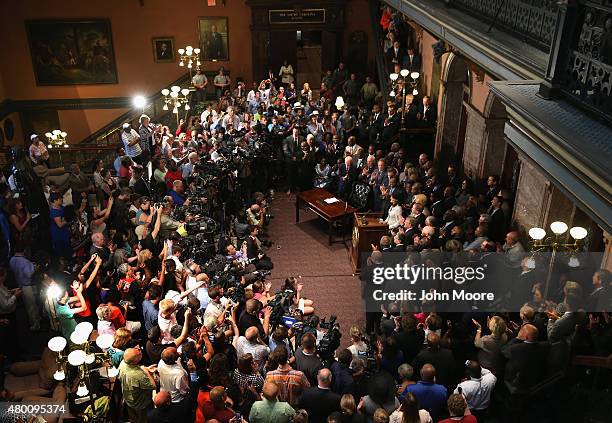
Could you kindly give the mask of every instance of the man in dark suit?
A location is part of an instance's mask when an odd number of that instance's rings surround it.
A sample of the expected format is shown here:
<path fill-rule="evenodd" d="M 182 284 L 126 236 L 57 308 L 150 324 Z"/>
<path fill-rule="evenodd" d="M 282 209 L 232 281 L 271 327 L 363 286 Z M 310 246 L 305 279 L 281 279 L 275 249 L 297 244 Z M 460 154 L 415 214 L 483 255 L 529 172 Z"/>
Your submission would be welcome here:
<path fill-rule="evenodd" d="M 344 163 L 339 166 L 338 171 L 338 195 L 342 198 L 347 198 L 350 194 L 353 186 L 357 178 L 358 174 L 358 169 L 354 164 L 351 156 L 347 156 L 344 161 Z"/>
<path fill-rule="evenodd" d="M 394 237 L 394 244 L 393 251 L 396 252 L 405 252 L 407 247 L 407 239 L 406 235 L 402 232 L 398 232 Z"/>
<path fill-rule="evenodd" d="M 445 207 L 440 194 L 439 191 L 430 193 L 430 203 L 431 201 L 430 213 L 440 222 L 442 221 L 445 210 Z"/>
<path fill-rule="evenodd" d="M 501 208 L 504 199 L 500 196 L 494 196 L 491 202 L 491 206 L 488 211 L 491 219 L 489 223 L 489 235 L 490 239 L 498 243 L 503 244 L 505 239 L 506 231 L 506 221 L 503 210 Z"/>
<path fill-rule="evenodd" d="M 340 410 L 340 395 L 331 391 L 332 375 L 330 369 L 322 368 L 317 375 L 317 380 L 318 386 L 307 388 L 303 393 L 298 403 L 299 407 L 305 409 L 308 413 L 309 421 L 313 423 L 327 423 L 327 415 Z"/>
<path fill-rule="evenodd" d="M 297 172 L 298 166 L 298 157 L 301 152 L 300 146 L 301 140 L 299 133 L 299 129 L 294 128 L 291 135 L 283 140 L 282 148 L 284 161 L 287 169 L 289 186 L 287 194 L 289 195 L 297 190 L 298 184 Z"/>
<path fill-rule="evenodd" d="M 538 329 L 533 325 L 527 324 L 522 327 L 517 336 L 502 347 L 501 352 L 507 360 L 505 371 L 505 380 L 513 388 L 518 389 L 531 387 L 543 380 L 545 376 L 546 362 L 550 347 L 548 343 L 538 342 Z"/>
<path fill-rule="evenodd" d="M 597 311 L 606 310 L 606 303 L 610 301 L 611 297 L 609 297 L 609 288 L 611 280 L 611 275 L 609 271 L 605 269 L 599 269 L 593 274 L 592 279 L 593 291 L 587 296 L 587 304 L 586 311 Z"/>
<path fill-rule="evenodd" d="M 434 127 L 436 124 L 437 118 L 437 114 L 435 106 L 431 102 L 431 98 L 427 96 L 424 96 L 422 102 L 422 107 L 420 111 L 420 115 L 421 120 L 429 126 Z"/>
<path fill-rule="evenodd" d="M 390 70 L 392 73 L 396 64 L 400 65 L 404 62 L 405 54 L 404 50 L 400 47 L 400 43 L 396 40 L 393 44 L 393 46 L 388 49 L 386 53 Z"/>
<path fill-rule="evenodd" d="M 404 355 L 404 361 L 407 363 L 412 363 L 415 358 L 422 349 L 425 335 L 423 329 L 416 327 L 418 326 L 418 322 L 413 314 L 404 314 L 401 318 L 401 327 L 400 331 L 395 333 L 394 336 L 396 338 L 398 347 L 401 349 Z"/>
<path fill-rule="evenodd" d="M 456 370 L 456 364 L 451 350 L 440 347 L 440 338 L 438 334 L 434 332 L 430 332 L 427 336 L 427 348 L 418 353 L 412 363 L 415 373 L 419 373 L 422 367 L 427 363 L 431 364 L 435 367 L 437 375 L 436 382 L 447 387 L 454 386 L 457 381 L 455 380 Z"/>
<path fill-rule="evenodd" d="M 245 241 L 246 243 L 247 258 L 253 261 L 257 269 L 261 269 L 268 270 L 273 268 L 272 262 L 261 250 L 261 246 L 262 244 L 258 237 L 259 231 L 259 227 L 254 225 L 249 227 L 249 235 Z"/>
<path fill-rule="evenodd" d="M 386 166 L 384 159 L 380 159 L 377 164 L 377 169 L 372 173 L 370 181 L 370 186 L 372 187 L 373 197 L 373 209 L 377 212 L 382 211 L 383 203 L 383 199 L 382 195 L 381 186 L 388 186 L 389 182 L 387 173 Z"/>
<path fill-rule="evenodd" d="M 381 110 L 380 106 L 376 103 L 373 107 L 372 112 L 370 117 L 369 138 L 370 143 L 372 144 L 376 142 L 377 137 L 382 131 L 385 118 L 385 114 Z"/>
<path fill-rule="evenodd" d="M 413 72 L 419 72 L 421 67 L 421 60 L 420 56 L 415 51 L 413 47 L 408 47 L 407 54 L 403 57 L 403 61 L 401 63 L 403 69 L 407 69 Z"/>
<path fill-rule="evenodd" d="M 207 40 L 207 50 L 208 54 L 207 59 L 220 59 L 224 58 L 223 40 L 221 34 L 217 30 L 216 24 L 211 26 L 211 31 Z"/>
<path fill-rule="evenodd" d="M 394 104 L 390 104 L 388 108 L 388 112 L 386 117 L 383 123 L 383 127 L 381 136 L 382 144 L 389 143 L 394 136 L 398 133 L 400 126 L 401 119 L 400 115 L 396 112 L 396 108 Z"/>
<path fill-rule="evenodd" d="M 134 172 L 134 178 L 136 181 L 133 186 L 134 192 L 142 197 L 146 197 L 151 198 L 152 194 L 150 184 L 144 176 L 145 169 L 141 166 L 136 166 L 133 168 Z"/>

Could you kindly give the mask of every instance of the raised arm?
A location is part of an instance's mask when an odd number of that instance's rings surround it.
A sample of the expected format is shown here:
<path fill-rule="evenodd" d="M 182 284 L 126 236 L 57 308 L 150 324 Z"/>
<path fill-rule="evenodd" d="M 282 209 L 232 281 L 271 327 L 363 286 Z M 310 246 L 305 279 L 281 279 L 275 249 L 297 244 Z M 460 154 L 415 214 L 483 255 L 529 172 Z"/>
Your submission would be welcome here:
<path fill-rule="evenodd" d="M 189 321 L 189 317 L 191 314 L 191 309 L 188 307 L 186 307 L 184 315 L 184 321 L 182 329 L 182 331 L 179 337 L 175 339 L 174 343 L 175 343 L 176 347 L 178 347 L 184 342 L 188 335 Z"/>
<path fill-rule="evenodd" d="M 102 260 L 96 253 L 95 258 L 95 264 L 96 262 L 94 269 L 88 279 L 85 283 L 85 289 L 89 288 L 89 287 L 95 278 L 102 262 Z"/>
<path fill-rule="evenodd" d="M 156 239 L 161 227 L 161 214 L 162 216 L 161 210 L 161 206 L 157 205 L 155 208 L 155 210 L 157 214 L 155 224 L 153 230 L 151 234 L 153 239 Z"/>

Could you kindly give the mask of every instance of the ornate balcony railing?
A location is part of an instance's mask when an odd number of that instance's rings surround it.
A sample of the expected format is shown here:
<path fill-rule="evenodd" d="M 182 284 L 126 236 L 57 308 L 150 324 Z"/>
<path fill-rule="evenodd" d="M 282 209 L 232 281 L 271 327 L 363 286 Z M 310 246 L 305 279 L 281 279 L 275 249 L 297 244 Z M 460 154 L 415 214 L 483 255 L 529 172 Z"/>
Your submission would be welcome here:
<path fill-rule="evenodd" d="M 459 8 L 482 16 L 491 22 L 495 19 L 495 25 L 502 29 L 510 32 L 545 51 L 549 50 L 554 35 L 557 16 L 557 0 L 453 0 L 452 4 Z"/>
<path fill-rule="evenodd" d="M 612 123 L 612 0 L 585 1 L 586 4 L 578 9 L 578 20 L 576 24 L 572 43 L 564 48 L 569 48 L 568 60 L 561 81 L 561 89 L 597 113 Z"/>

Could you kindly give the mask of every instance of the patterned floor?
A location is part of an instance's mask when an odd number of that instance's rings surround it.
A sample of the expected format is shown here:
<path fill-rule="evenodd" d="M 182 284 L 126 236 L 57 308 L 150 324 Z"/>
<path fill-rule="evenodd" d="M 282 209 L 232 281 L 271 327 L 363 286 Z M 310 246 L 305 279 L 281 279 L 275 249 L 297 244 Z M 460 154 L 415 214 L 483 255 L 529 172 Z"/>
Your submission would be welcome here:
<path fill-rule="evenodd" d="M 272 274 L 269 278 L 273 283 L 273 292 L 280 288 L 286 277 L 301 275 L 304 283 L 304 296 L 314 300 L 316 314 L 320 317 L 328 317 L 332 314 L 337 315 L 343 336 L 341 346 L 349 345 L 348 330 L 352 324 L 365 325 L 365 316 L 360 293 L 359 279 L 352 274 L 348 248 L 350 241 L 347 236 L 346 246 L 338 242 L 329 247 L 327 223 L 306 208 L 300 211 L 300 222 L 295 224 L 295 198 L 288 199 L 284 193 L 277 193 L 271 212 L 275 216 L 269 227 L 270 239 L 275 242 L 268 252 L 274 263 Z"/>

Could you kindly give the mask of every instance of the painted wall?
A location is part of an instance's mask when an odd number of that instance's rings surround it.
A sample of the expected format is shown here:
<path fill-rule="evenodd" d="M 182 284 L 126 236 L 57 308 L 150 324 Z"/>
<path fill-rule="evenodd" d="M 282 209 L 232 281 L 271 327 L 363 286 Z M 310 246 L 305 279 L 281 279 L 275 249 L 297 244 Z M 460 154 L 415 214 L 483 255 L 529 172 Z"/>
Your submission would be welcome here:
<path fill-rule="evenodd" d="M 346 5 L 346 27 L 344 37 L 344 41 L 343 50 L 345 54 L 348 50 L 350 36 L 354 31 L 361 30 L 367 34 L 368 38 L 368 65 L 373 64 L 371 71 L 375 73 L 375 67 L 374 63 L 376 55 L 376 49 L 381 47 L 377 46 L 374 41 L 374 37 L 371 31 L 371 22 L 368 4 L 368 0 L 351 0 Z"/>
<path fill-rule="evenodd" d="M 427 32 L 423 30 L 423 35 L 421 39 L 420 48 L 422 63 L 422 76 L 421 87 L 425 88 L 425 92 L 428 96 L 432 94 L 432 79 L 434 63 L 433 51 L 431 47 L 437 40 Z"/>
<path fill-rule="evenodd" d="M 229 62 L 205 62 L 206 68 L 217 68 L 222 65 L 229 69 L 233 76 L 251 75 L 251 61 L 250 54 L 251 38 L 249 29 L 250 21 L 250 9 L 242 2 L 232 2 L 224 8 L 219 0 L 216 7 L 208 7 L 203 0 L 181 0 L 180 7 L 163 0 L 145 0 L 142 7 L 137 0 L 108 0 L 103 3 L 72 0 L 42 2 L 33 0 L 24 0 L 17 2 L 0 2 L 0 33 L 3 39 L 11 41 L 4 45 L 0 72 L 3 76 L 6 97 L 13 99 L 87 98 L 129 96 L 141 93 L 149 95 L 158 90 L 160 86 L 179 77 L 184 71 L 177 63 L 155 63 L 153 59 L 152 37 L 174 36 L 176 49 L 189 44 L 196 46 L 198 42 L 198 16 L 229 16 Z M 111 22 L 114 49 L 118 75 L 118 84 L 63 86 L 36 86 L 24 21 L 28 19 L 77 19 L 82 18 L 109 18 Z"/>
<path fill-rule="evenodd" d="M 129 110 L 127 109 L 90 109 L 86 110 L 59 110 L 58 115 L 61 128 L 69 134 L 68 143 L 71 144 L 79 142 L 94 132 L 98 130 Z"/>
<path fill-rule="evenodd" d="M 485 114 L 485 107 L 486 101 L 489 95 L 489 88 L 487 83 L 494 80 L 487 74 L 484 75 L 483 81 L 478 82 L 476 72 L 470 72 L 471 78 L 472 78 L 471 85 L 471 104 L 478 110 L 483 114 Z"/>

